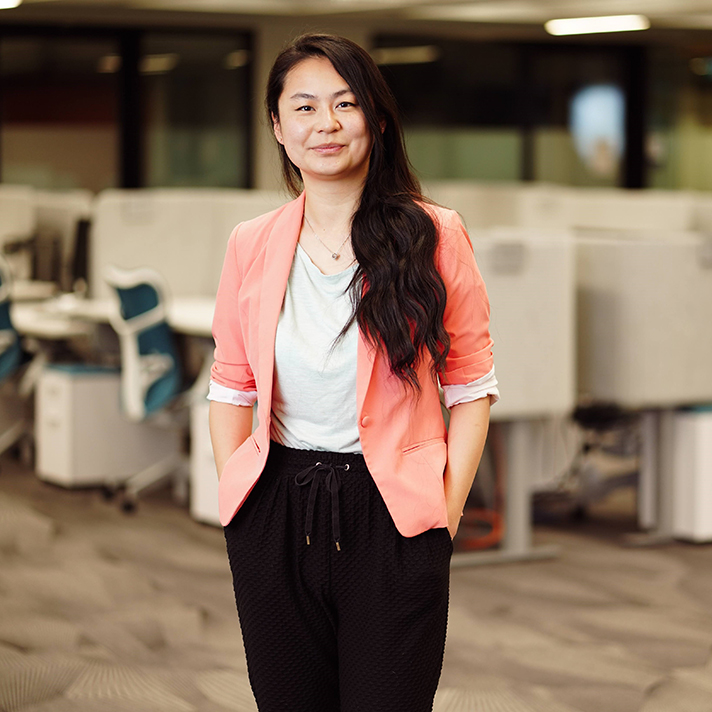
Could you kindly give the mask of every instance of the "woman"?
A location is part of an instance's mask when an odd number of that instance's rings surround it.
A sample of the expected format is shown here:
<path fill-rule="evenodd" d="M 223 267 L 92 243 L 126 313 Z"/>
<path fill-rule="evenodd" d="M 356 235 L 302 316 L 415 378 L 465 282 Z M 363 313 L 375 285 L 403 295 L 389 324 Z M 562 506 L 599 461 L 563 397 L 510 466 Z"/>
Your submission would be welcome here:
<path fill-rule="evenodd" d="M 230 238 L 217 298 L 213 330 L 216 346 L 211 386 L 210 426 L 220 485 L 219 500 L 251 684 L 261 712 L 418 712 L 431 709 L 441 670 L 446 633 L 452 541 L 483 450 L 491 401 L 499 399 L 492 360 L 488 300 L 469 240 L 456 213 L 425 202 L 408 164 L 393 97 L 371 57 L 351 40 L 327 35 L 305 35 L 279 54 L 269 76 L 266 103 L 281 155 L 286 184 L 297 198 L 271 213 L 238 225 Z M 440 410 L 438 378 L 451 411 L 449 436 Z M 252 407 L 257 401 L 259 425 L 252 435 Z"/>

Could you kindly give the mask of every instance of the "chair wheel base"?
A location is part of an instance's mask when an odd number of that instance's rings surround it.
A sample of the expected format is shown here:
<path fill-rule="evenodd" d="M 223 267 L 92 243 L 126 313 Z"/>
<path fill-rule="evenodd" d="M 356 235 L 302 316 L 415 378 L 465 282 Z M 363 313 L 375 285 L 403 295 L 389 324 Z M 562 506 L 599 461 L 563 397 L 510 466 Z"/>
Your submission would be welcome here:
<path fill-rule="evenodd" d="M 135 513 L 137 507 L 137 503 L 135 499 L 126 497 L 121 501 L 121 508 L 124 513 L 130 514 Z"/>
<path fill-rule="evenodd" d="M 113 500 L 116 494 L 116 488 L 107 485 L 101 486 L 101 492 L 102 496 L 105 501 L 109 501 Z"/>

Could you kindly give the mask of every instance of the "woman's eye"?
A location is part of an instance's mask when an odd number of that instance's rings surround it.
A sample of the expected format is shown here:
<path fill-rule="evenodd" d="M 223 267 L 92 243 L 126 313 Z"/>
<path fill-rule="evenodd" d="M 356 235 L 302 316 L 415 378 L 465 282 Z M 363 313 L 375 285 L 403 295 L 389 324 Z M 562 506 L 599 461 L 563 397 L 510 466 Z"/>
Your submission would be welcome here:
<path fill-rule="evenodd" d="M 338 104 L 339 107 L 351 107 L 355 106 L 355 104 L 351 102 L 345 101 L 342 102 Z"/>
<path fill-rule="evenodd" d="M 301 106 L 297 108 L 297 111 L 300 111 L 311 110 L 312 107 L 305 105 L 306 106 Z"/>

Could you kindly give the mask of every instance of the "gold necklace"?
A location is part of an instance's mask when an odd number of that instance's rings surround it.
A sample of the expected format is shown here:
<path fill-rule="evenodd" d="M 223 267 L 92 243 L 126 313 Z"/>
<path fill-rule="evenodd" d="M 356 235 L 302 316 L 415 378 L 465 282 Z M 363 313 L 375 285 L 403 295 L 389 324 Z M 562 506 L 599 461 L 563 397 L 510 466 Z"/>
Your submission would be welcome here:
<path fill-rule="evenodd" d="M 338 260 L 342 249 L 350 237 L 350 232 L 336 251 L 332 251 L 321 239 L 316 232 L 305 214 L 304 213 L 304 218 L 317 240 L 331 253 L 331 257 L 335 260 Z"/>

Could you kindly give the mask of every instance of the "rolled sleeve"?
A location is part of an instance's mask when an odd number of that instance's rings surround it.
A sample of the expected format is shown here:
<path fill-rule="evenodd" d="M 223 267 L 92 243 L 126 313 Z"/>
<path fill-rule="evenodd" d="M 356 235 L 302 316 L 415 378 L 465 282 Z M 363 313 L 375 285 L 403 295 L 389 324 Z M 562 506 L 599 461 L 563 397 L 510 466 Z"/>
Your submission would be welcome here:
<path fill-rule="evenodd" d="M 247 357 L 238 300 L 242 279 L 237 256 L 237 240 L 240 224 L 233 231 L 229 239 L 217 294 L 212 328 L 212 332 L 215 343 L 214 361 L 211 371 L 211 381 L 229 389 L 248 392 L 256 390 L 255 379 Z"/>
<path fill-rule="evenodd" d="M 228 388 L 212 381 L 211 380 L 208 397 L 207 395 L 208 400 L 223 403 L 240 406 L 253 406 L 257 399 L 257 391 L 244 391 Z"/>
<path fill-rule="evenodd" d="M 500 400 L 498 385 L 493 366 L 491 371 L 481 378 L 463 385 L 459 384 L 447 385 L 443 385 L 444 402 L 446 407 L 450 408 L 456 405 L 480 399 L 485 397 L 490 396 L 490 406 Z"/>
<path fill-rule="evenodd" d="M 456 211 L 447 210 L 443 220 L 438 251 L 438 269 L 444 281 L 447 293 L 447 300 L 444 316 L 444 326 L 450 336 L 450 349 L 443 371 L 439 374 L 442 385 L 469 384 L 483 378 L 492 371 L 494 364 L 492 349 L 493 343 L 489 330 L 490 318 L 490 306 L 485 284 L 476 262 L 472 244 Z"/>

